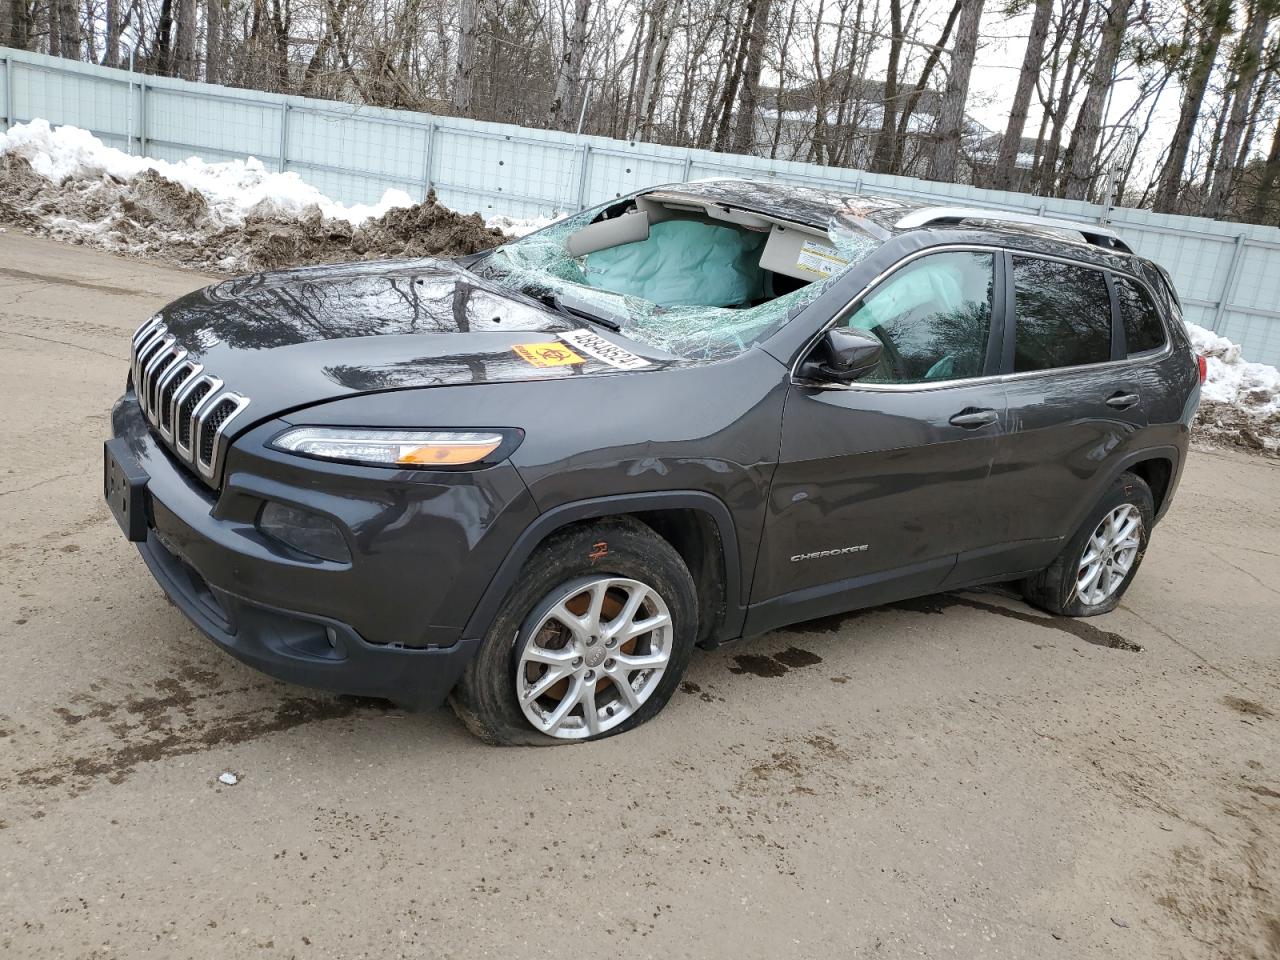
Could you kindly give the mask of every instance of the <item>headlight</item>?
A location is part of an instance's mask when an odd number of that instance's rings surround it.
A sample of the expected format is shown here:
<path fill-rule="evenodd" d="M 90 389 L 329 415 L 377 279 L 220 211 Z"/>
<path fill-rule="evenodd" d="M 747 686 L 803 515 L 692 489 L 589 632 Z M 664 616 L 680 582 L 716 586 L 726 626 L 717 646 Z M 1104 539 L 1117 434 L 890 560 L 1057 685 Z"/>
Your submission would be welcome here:
<path fill-rule="evenodd" d="M 325 460 L 370 465 L 421 468 L 458 466 L 493 463 L 509 454 L 522 436 L 519 431 L 488 430 L 472 432 L 428 430 L 401 430 L 334 427 L 296 427 L 288 430 L 271 440 L 271 446 L 280 450 Z"/>

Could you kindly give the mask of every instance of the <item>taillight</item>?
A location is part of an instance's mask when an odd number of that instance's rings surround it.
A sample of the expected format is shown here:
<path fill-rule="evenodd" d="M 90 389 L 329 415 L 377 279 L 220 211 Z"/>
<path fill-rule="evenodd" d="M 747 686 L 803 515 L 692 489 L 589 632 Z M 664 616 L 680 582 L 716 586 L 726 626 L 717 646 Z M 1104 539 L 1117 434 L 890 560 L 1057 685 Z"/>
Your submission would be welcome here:
<path fill-rule="evenodd" d="M 1199 379 L 1202 386 L 1205 382 L 1207 377 L 1207 360 L 1205 356 L 1201 355 L 1197 355 L 1197 360 Z"/>

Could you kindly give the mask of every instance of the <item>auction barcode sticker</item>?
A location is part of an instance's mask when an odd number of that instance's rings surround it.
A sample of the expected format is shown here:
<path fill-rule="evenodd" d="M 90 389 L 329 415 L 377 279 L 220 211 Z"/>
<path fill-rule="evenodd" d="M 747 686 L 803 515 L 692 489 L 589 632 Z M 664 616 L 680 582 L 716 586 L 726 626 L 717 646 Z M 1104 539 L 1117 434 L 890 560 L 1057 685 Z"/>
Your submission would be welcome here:
<path fill-rule="evenodd" d="M 577 349 L 617 369 L 630 370 L 651 366 L 651 362 L 628 351 L 614 343 L 585 329 L 579 329 L 558 334 L 560 339 Z"/>
<path fill-rule="evenodd" d="M 839 269 L 847 266 L 848 260 L 840 255 L 834 247 L 818 241 L 806 240 L 802 245 L 796 265 L 798 269 L 824 277 L 829 277 Z"/>

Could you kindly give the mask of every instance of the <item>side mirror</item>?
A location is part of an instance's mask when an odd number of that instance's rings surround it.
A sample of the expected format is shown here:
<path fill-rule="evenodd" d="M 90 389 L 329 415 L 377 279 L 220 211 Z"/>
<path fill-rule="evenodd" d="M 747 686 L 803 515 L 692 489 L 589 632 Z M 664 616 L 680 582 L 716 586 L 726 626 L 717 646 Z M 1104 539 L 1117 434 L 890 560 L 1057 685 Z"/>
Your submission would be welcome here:
<path fill-rule="evenodd" d="M 883 353 L 883 343 L 872 336 L 844 328 L 830 328 L 798 371 L 803 378 L 841 383 L 853 382 L 867 375 L 878 367 Z"/>

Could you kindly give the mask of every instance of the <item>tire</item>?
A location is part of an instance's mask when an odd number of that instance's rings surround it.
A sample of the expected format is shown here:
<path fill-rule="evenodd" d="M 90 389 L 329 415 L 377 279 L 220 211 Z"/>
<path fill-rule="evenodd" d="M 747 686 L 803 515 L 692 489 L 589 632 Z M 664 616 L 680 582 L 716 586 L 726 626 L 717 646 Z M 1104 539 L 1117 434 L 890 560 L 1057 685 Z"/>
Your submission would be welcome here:
<path fill-rule="evenodd" d="M 1115 609 L 1137 573 L 1146 550 L 1154 517 L 1154 501 L 1148 485 L 1136 474 L 1125 472 L 1114 482 L 1050 566 L 1022 582 L 1022 592 L 1028 602 L 1051 613 L 1075 617 L 1095 616 Z M 1138 522 L 1137 529 L 1114 544 L 1135 517 Z M 1085 567 L 1087 548 L 1100 558 Z M 1109 568 L 1105 561 L 1109 556 L 1113 560 Z M 1120 526 L 1111 525 L 1119 518 Z"/>
<path fill-rule="evenodd" d="M 633 518 L 607 519 L 553 534 L 529 559 L 496 616 L 475 658 L 468 666 L 449 700 L 458 716 L 474 734 L 492 745 L 548 745 L 600 739 L 630 730 L 655 716 L 670 698 L 685 672 L 697 634 L 697 602 L 694 581 L 678 552 L 649 527 Z M 633 636 L 628 625 L 659 625 Z M 594 703 L 596 722 L 588 721 L 588 704 Z M 575 705 L 564 715 L 564 703 L 576 697 Z M 626 666 L 650 662 L 650 668 Z"/>

